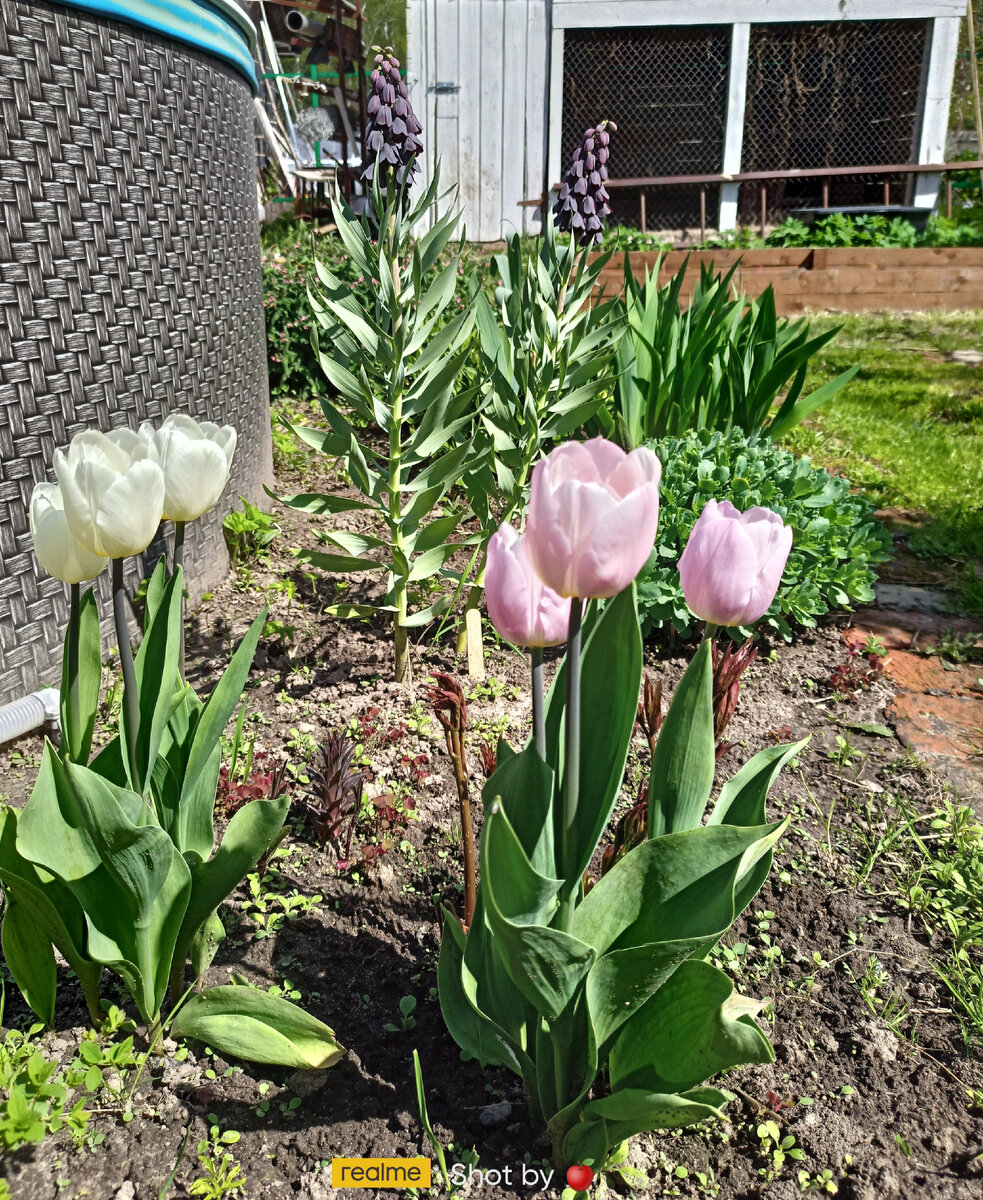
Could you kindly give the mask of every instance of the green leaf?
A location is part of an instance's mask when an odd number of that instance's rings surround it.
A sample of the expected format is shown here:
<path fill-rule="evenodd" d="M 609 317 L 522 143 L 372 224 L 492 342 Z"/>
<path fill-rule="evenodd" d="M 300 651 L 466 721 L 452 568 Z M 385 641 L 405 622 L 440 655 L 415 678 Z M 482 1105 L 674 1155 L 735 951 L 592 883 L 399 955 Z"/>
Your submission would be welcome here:
<path fill-rule="evenodd" d="M 134 659 L 139 717 L 134 761 L 129 752 L 128 713 L 127 704 L 123 705 L 120 720 L 122 739 L 123 759 L 129 786 L 140 795 L 147 796 L 162 737 L 178 698 L 181 621 L 183 617 L 182 604 L 183 572 L 179 566 L 166 584 L 160 606 L 154 616 Z"/>
<path fill-rule="evenodd" d="M 88 957 L 115 970 L 123 976 L 145 1021 L 155 1018 L 164 997 L 175 943 L 191 890 L 188 867 L 139 794 L 114 787 L 87 768 L 62 763 L 47 742 L 36 786 L 18 821 L 17 851 L 31 862 L 56 876 L 71 892 L 85 914 Z"/>
<path fill-rule="evenodd" d="M 692 959 L 679 965 L 671 976 L 623 1028 L 611 1051 L 609 1061 L 611 1089 L 615 1092 L 623 1088 L 636 1088 L 654 1092 L 683 1092 L 732 1067 L 749 1063 L 774 1062 L 774 1050 L 753 1019 L 762 1004 L 736 995 L 730 977 L 703 960 Z"/>
<path fill-rule="evenodd" d="M 55 946 L 78 976 L 88 999 L 94 999 L 102 969 L 88 957 L 85 947 L 85 919 L 81 908 L 68 888 L 46 872 L 41 874 L 16 848 L 17 815 L 13 809 L 0 811 L 0 880 L 9 899 L 26 906 L 32 921 Z"/>
<path fill-rule="evenodd" d="M 577 812 L 572 842 L 575 859 L 559 871 L 569 882 L 578 880 L 588 865 L 619 795 L 635 722 L 642 667 L 642 646 L 633 584 L 605 604 L 596 617 L 594 607 L 585 615 L 581 672 L 581 693 L 587 700 L 582 709 L 580 793 L 582 799 Z M 566 679 L 566 660 L 554 678 L 547 702 L 547 761 L 563 765 L 562 725 Z M 557 846 L 562 844 L 559 829 L 553 830 Z M 558 821 L 562 806 L 554 805 L 555 816 Z M 564 787 L 561 770 L 558 792 Z"/>
<path fill-rule="evenodd" d="M 251 1061 L 295 1068 L 323 1069 L 334 1065 L 345 1053 L 329 1027 L 290 1002 L 253 987 L 226 985 L 208 989 L 188 1000 L 171 1022 L 171 1034 L 176 1037 L 191 1038 L 204 1042 L 223 1055 L 231 1055 Z"/>
<path fill-rule="evenodd" d="M 166 556 L 161 555 L 148 581 L 144 604 L 144 634 L 148 630 L 164 599 L 165 586 L 167 581 Z"/>
<path fill-rule="evenodd" d="M 778 775 L 787 762 L 801 753 L 812 737 L 808 736 L 793 745 L 770 747 L 758 753 L 724 784 L 708 820 L 708 825 L 761 825 L 766 821 L 765 800 L 770 789 Z"/>
<path fill-rule="evenodd" d="M 46 1026 L 53 1022 L 57 983 L 54 953 L 51 941 L 31 910 L 30 899 L 20 903 L 14 896 L 7 896 L 0 938 L 4 959 L 27 1004 Z"/>
<path fill-rule="evenodd" d="M 199 928 L 193 939 L 188 955 L 191 964 L 193 977 L 197 980 L 201 979 L 211 964 L 219 947 L 226 937 L 226 930 L 217 912 L 213 912 Z"/>
<path fill-rule="evenodd" d="M 290 496 L 275 497 L 282 503 L 294 509 L 315 515 L 332 514 L 349 511 L 375 511 L 377 506 L 371 503 L 337 495 L 318 493 L 305 494 L 301 493 Z"/>
<path fill-rule="evenodd" d="M 600 953 L 656 942 L 717 937 L 731 925 L 735 915 L 734 888 L 750 856 L 765 854 L 785 829 L 788 822 L 745 828 L 726 825 L 701 827 L 652 839 L 633 849 L 600 879 L 574 911 L 571 933 Z"/>
<path fill-rule="evenodd" d="M 212 818 L 221 760 L 221 737 L 239 702 L 251 669 L 267 612 L 265 607 L 246 632 L 224 673 L 202 709 L 195 726 L 182 785 L 179 817 L 173 836 L 176 845 L 181 852 L 193 851 L 203 858 L 211 853 L 214 842 Z"/>
<path fill-rule="evenodd" d="M 639 1089 L 626 1089 L 584 1105 L 582 1120 L 567 1133 L 563 1143 L 563 1157 L 565 1162 L 592 1165 L 597 1172 L 607 1159 L 609 1152 L 628 1138 L 640 1133 L 688 1126 L 712 1118 L 723 1118 L 722 1106 L 730 1098 L 728 1094 L 705 1088 L 679 1095 L 650 1093 Z"/>
<path fill-rule="evenodd" d="M 661 728 L 653 756 L 649 788 L 648 833 L 650 838 L 695 828 L 700 825 L 713 783 L 715 767 L 712 688 L 713 678 L 710 640 L 706 638 L 689 665 L 678 686 Z"/>
<path fill-rule="evenodd" d="M 206 862 L 194 851 L 185 854 L 190 872 L 191 886 L 187 907 L 175 947 L 175 959 L 182 961 L 186 958 L 193 941 L 210 916 L 244 878 L 270 846 L 283 825 L 289 803 L 288 796 L 251 801 L 234 814 L 214 855 Z"/>
<path fill-rule="evenodd" d="M 385 564 L 371 560 L 339 554 L 332 554 L 324 552 L 308 550 L 299 550 L 296 555 L 297 560 L 330 573 L 346 573 L 370 570 L 381 570 Z"/>
<path fill-rule="evenodd" d="M 530 1004 L 549 1020 L 556 1020 L 568 1005 L 595 958 L 592 947 L 560 930 L 547 927 L 557 905 L 556 897 L 563 880 L 541 876 L 531 865 L 502 808 L 493 802 L 486 816 L 481 836 L 480 861 L 485 917 L 497 943 L 509 975 Z"/>
<path fill-rule="evenodd" d="M 87 765 L 95 722 L 98 713 L 102 671 L 102 653 L 99 617 L 94 591 L 90 588 L 81 597 L 78 613 L 78 673 L 76 687 L 78 719 L 71 703 L 71 681 L 69 677 L 71 630 L 66 631 L 60 699 L 60 709 L 62 734 L 61 753 L 66 755 L 74 762 Z"/>

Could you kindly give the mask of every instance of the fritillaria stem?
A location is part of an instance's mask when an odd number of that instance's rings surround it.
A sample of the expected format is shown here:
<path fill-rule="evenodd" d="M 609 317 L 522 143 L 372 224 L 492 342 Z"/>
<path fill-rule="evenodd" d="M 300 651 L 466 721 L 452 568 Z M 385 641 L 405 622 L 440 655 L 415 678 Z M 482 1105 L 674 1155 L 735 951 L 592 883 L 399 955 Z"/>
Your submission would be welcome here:
<path fill-rule="evenodd" d="M 111 565 L 114 618 L 124 685 L 123 701 L 126 712 L 126 737 L 131 767 L 136 768 L 137 756 L 136 752 L 140 717 L 135 668 L 127 623 L 126 598 L 123 575 L 123 558 L 114 558 Z"/>
<path fill-rule="evenodd" d="M 541 759 L 546 761 L 545 706 L 543 647 L 532 647 L 531 652 L 532 676 L 532 705 L 534 740 L 535 747 Z"/>
<path fill-rule="evenodd" d="M 183 573 L 186 522 L 176 520 L 173 559 L 173 571 L 181 568 Z M 185 665 L 186 661 L 185 642 L 185 603 L 182 586 L 180 633 L 179 664 L 180 678 L 183 684 L 186 677 Z"/>
<path fill-rule="evenodd" d="M 574 830 L 579 800 L 580 769 L 581 687 L 581 637 L 582 603 L 579 597 L 573 597 L 571 601 L 566 667 L 565 743 L 563 812 L 561 835 L 561 868 L 565 882 L 557 917 L 557 928 L 569 933 L 573 917 L 574 895 L 580 881 L 575 871 L 574 852 Z"/>

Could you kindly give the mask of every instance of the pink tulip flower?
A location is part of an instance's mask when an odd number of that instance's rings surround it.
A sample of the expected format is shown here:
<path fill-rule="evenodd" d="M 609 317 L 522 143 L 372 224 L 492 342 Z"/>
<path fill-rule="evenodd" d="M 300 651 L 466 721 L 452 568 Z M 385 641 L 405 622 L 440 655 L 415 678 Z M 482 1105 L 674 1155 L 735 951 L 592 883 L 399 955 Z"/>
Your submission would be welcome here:
<path fill-rule="evenodd" d="M 721 503 L 711 499 L 707 503 L 692 530 L 679 562 L 679 572 L 687 605 L 697 617 L 717 626 L 747 626 L 758 620 L 770 607 L 776 595 L 792 545 L 793 532 L 774 511 L 757 506 L 742 514 L 728 500 Z"/>
<path fill-rule="evenodd" d="M 615 596 L 633 581 L 653 549 L 658 523 L 661 462 L 649 448 L 639 448 L 627 453 L 614 443 L 599 437 L 585 443 L 565 442 L 533 468 L 530 506 L 525 536 L 529 558 L 541 579 L 562 596 L 586 598 Z"/>
<path fill-rule="evenodd" d="M 566 641 L 570 611 L 570 600 L 562 598 L 542 583 L 529 562 L 525 541 L 510 525 L 505 524 L 491 537 L 488 548 L 485 581 L 485 594 L 489 617 L 497 630 L 508 641 L 529 647 L 553 646 Z"/>

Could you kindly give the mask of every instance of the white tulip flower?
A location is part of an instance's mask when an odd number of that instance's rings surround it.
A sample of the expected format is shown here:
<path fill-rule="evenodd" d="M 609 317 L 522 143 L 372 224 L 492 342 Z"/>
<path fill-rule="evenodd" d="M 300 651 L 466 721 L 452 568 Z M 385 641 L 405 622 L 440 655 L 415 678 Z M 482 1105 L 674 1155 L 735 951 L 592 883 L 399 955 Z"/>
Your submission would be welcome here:
<path fill-rule="evenodd" d="M 33 490 L 30 506 L 30 530 L 37 558 L 48 574 L 69 584 L 76 584 L 93 579 L 105 569 L 106 559 L 84 548 L 72 534 L 65 515 L 63 498 L 59 486 L 49 483 L 38 483 Z"/>
<path fill-rule="evenodd" d="M 108 435 L 88 430 L 74 438 L 67 452 L 56 450 L 53 464 L 61 489 L 67 522 L 74 537 L 90 552 L 113 559 L 139 554 L 150 544 L 162 519 L 165 490 L 163 471 L 153 459 L 146 438 L 125 428 Z"/>
<path fill-rule="evenodd" d="M 237 439 L 236 429 L 227 425 L 221 427 L 211 422 L 199 422 L 185 414 L 171 414 L 156 432 L 146 423 L 141 430 L 151 448 L 151 454 L 164 473 L 165 487 L 164 518 L 177 522 L 187 522 L 195 520 L 211 509 L 218 501 L 228 481 Z"/>

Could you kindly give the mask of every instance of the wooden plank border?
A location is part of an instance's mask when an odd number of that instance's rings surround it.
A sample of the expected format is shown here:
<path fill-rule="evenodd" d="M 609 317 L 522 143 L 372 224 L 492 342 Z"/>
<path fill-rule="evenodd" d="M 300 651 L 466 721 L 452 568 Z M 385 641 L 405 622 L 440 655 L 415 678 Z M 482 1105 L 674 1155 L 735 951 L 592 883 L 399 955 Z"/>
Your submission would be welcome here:
<path fill-rule="evenodd" d="M 710 265 L 723 272 L 738 264 L 734 283 L 753 298 L 772 285 L 779 314 L 790 315 L 813 309 L 858 312 L 885 310 L 894 311 L 983 308 L 983 248 L 931 248 L 846 248 L 676 251 L 660 256 L 655 252 L 632 252 L 629 257 L 634 276 L 641 281 L 659 264 L 659 280 L 662 285 L 689 262 L 682 294 L 688 300 L 700 275 L 701 266 Z M 601 274 L 597 287 L 608 297 L 621 293 L 623 285 L 623 259 L 615 258 Z"/>

